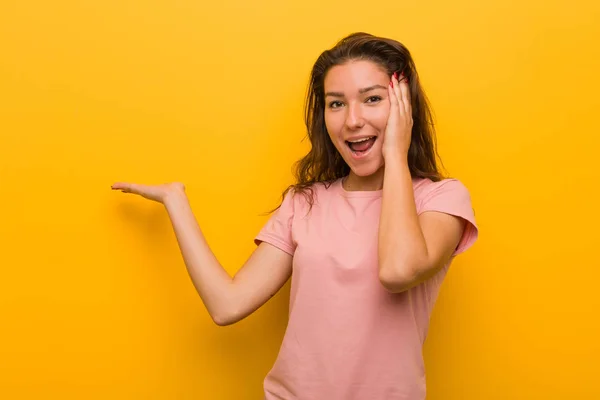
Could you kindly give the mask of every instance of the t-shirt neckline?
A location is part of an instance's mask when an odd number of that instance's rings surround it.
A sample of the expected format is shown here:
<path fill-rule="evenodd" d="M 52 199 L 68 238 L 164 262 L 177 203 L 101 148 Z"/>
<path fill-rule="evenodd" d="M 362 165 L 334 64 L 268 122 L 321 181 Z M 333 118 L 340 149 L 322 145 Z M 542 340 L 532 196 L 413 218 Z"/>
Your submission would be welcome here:
<path fill-rule="evenodd" d="M 346 190 L 343 186 L 343 182 L 346 177 L 342 177 L 344 178 L 339 178 L 335 184 L 337 190 L 343 197 L 352 198 L 377 198 L 382 196 L 383 189 L 369 191 L 363 190 L 350 191 Z"/>

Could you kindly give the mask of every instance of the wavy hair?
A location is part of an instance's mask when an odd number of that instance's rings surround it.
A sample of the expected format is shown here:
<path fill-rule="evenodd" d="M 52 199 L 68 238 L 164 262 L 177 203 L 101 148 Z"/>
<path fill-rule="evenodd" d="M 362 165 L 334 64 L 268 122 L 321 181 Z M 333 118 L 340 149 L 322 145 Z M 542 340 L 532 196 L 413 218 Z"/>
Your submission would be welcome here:
<path fill-rule="evenodd" d="M 349 174 L 350 169 L 337 150 L 329 137 L 325 122 L 325 104 L 324 81 L 327 73 L 334 66 L 344 64 L 351 61 L 369 61 L 374 62 L 386 70 L 390 78 L 394 72 L 403 72 L 409 81 L 413 118 L 413 124 L 408 155 L 408 165 L 412 177 L 427 178 L 436 181 L 443 179 L 438 163 L 439 157 L 437 153 L 435 132 L 431 109 L 427 98 L 421 86 L 415 64 L 409 50 L 400 42 L 387 38 L 379 37 L 363 32 L 357 32 L 346 36 L 329 49 L 320 54 L 312 69 L 305 102 L 304 115 L 308 138 L 311 144 L 310 150 L 305 156 L 295 163 L 295 183 L 289 186 L 282 194 L 282 201 L 290 190 L 304 195 L 312 208 L 314 201 L 313 185 L 319 183 L 328 186 L 336 180 Z"/>

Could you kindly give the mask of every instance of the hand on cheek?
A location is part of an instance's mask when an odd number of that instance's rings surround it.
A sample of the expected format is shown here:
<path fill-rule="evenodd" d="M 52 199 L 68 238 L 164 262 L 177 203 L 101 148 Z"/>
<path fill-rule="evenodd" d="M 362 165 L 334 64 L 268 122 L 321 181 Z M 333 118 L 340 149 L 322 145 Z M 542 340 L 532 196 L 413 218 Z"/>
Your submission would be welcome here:
<path fill-rule="evenodd" d="M 384 158 L 392 156 L 393 157 L 398 156 L 406 159 L 410 145 L 413 122 L 409 87 L 407 78 L 401 75 L 399 80 L 397 73 L 394 73 L 390 81 L 388 88 L 388 93 L 390 104 L 390 110 L 386 127 L 384 134 L 383 151 Z"/>

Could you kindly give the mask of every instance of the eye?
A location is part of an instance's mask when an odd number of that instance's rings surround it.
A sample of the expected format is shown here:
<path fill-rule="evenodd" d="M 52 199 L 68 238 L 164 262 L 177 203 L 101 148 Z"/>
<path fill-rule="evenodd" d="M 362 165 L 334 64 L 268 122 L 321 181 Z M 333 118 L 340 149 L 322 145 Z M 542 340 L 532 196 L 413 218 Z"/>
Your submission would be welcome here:
<path fill-rule="evenodd" d="M 369 103 L 372 103 L 381 101 L 383 99 L 379 96 L 372 96 L 367 99 L 368 104 Z"/>
<path fill-rule="evenodd" d="M 329 107 L 332 108 L 337 108 L 341 106 L 343 104 L 339 101 L 333 101 L 329 103 Z"/>

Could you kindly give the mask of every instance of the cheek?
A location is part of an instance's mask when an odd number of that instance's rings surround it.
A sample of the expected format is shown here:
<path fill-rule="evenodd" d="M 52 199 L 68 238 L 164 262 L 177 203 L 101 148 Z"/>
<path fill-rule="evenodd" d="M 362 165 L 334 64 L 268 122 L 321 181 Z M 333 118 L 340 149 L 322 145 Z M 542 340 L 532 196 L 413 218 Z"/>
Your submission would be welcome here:
<path fill-rule="evenodd" d="M 387 125 L 387 123 L 389 115 L 389 109 L 385 107 L 378 107 L 375 111 L 372 116 L 371 121 L 374 127 L 379 130 L 384 130 Z"/>
<path fill-rule="evenodd" d="M 329 135 L 332 139 L 340 134 L 340 127 L 339 116 L 333 113 L 330 113 L 326 112 L 324 116 L 324 120 L 327 131 Z"/>

